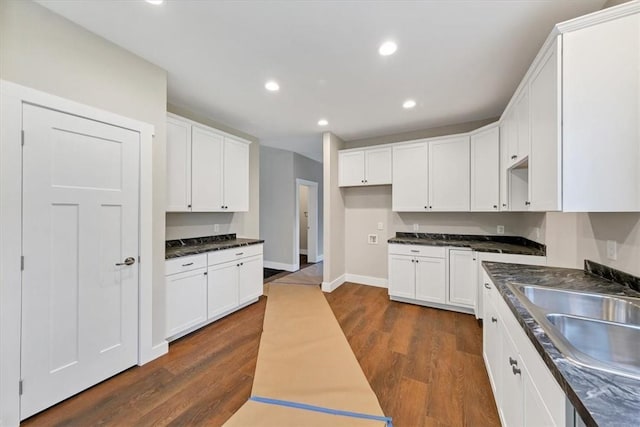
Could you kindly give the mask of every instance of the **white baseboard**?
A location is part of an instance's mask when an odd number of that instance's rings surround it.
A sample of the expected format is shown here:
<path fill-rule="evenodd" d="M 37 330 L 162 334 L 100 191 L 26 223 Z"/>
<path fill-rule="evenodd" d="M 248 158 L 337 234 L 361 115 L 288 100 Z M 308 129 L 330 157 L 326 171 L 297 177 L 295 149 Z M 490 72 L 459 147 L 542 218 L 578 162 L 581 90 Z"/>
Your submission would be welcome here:
<path fill-rule="evenodd" d="M 308 250 L 306 249 L 300 249 L 299 252 L 302 255 L 308 255 Z"/>
<path fill-rule="evenodd" d="M 164 340 L 162 342 L 152 347 L 151 348 L 150 352 L 144 355 L 144 360 L 140 360 L 139 366 L 143 365 L 164 355 L 168 353 L 169 348 L 168 341 Z"/>
<path fill-rule="evenodd" d="M 343 274 L 331 282 L 322 282 L 322 291 L 325 292 L 329 292 L 329 293 L 333 291 L 343 284 L 345 281 L 345 275 Z"/>
<path fill-rule="evenodd" d="M 295 272 L 298 268 L 299 267 L 295 264 L 288 264 L 264 260 L 264 268 L 267 268 L 279 270 L 284 270 L 292 272 Z"/>
<path fill-rule="evenodd" d="M 386 278 L 382 278 L 353 274 L 347 273 L 345 276 L 345 281 L 360 284 L 384 288 L 388 288 L 388 281 Z"/>

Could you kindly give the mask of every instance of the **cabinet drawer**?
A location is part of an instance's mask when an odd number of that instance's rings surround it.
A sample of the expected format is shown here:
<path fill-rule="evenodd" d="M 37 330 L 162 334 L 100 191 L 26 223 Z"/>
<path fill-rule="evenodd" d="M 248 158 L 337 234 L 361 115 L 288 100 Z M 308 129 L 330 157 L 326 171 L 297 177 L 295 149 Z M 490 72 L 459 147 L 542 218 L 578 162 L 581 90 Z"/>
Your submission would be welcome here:
<path fill-rule="evenodd" d="M 207 263 L 207 254 L 196 254 L 198 255 L 193 255 L 169 259 L 165 261 L 165 275 L 170 275 L 178 273 L 206 267 Z"/>
<path fill-rule="evenodd" d="M 263 244 L 257 244 L 255 245 L 245 246 L 234 248 L 217 251 L 209 252 L 207 265 L 209 266 L 232 261 L 239 259 L 262 254 L 263 252 Z"/>
<path fill-rule="evenodd" d="M 445 247 L 418 245 L 390 244 L 388 250 L 390 254 L 406 255 L 415 256 L 422 256 L 440 258 L 445 258 L 447 248 Z"/>

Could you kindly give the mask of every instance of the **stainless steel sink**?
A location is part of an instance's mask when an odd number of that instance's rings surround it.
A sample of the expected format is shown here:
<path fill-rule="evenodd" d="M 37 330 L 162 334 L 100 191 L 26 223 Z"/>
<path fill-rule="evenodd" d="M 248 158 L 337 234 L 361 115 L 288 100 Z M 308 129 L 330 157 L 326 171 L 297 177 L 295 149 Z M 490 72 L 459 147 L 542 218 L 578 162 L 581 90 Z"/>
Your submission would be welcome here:
<path fill-rule="evenodd" d="M 559 350 L 570 360 L 576 363 L 590 367 L 640 379 L 640 299 L 558 289 L 522 284 L 510 284 L 514 293 L 527 308 Z"/>
<path fill-rule="evenodd" d="M 570 358 L 582 364 L 605 370 L 624 374 L 640 378 L 640 327 L 636 326 L 567 315 L 551 313 L 546 315 L 546 319 L 555 327 L 563 339 L 560 349 Z"/>
<path fill-rule="evenodd" d="M 515 289 L 527 298 L 533 304 L 549 312 L 562 313 L 614 322 L 640 326 L 640 301 L 636 302 L 631 299 L 624 299 L 620 297 L 555 289 L 528 285 L 514 285 Z"/>

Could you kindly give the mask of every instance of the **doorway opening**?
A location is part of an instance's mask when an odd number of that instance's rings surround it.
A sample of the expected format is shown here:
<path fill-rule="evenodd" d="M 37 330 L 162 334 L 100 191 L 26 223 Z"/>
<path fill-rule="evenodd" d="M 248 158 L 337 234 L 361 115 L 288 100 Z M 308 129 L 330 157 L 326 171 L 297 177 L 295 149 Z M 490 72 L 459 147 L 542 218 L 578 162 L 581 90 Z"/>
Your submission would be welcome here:
<path fill-rule="evenodd" d="M 294 238 L 294 262 L 297 270 L 318 262 L 318 242 L 319 238 L 318 233 L 318 183 L 301 179 L 296 179 L 295 206 L 296 212 L 295 216 L 296 220 Z"/>

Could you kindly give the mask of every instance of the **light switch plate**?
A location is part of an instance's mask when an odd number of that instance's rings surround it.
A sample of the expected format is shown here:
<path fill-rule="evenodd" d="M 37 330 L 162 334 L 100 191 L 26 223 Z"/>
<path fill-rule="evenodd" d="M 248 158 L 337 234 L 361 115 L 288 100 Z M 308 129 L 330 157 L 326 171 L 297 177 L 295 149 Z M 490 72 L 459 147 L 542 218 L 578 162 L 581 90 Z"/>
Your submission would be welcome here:
<path fill-rule="evenodd" d="M 419 230 L 419 224 L 413 224 L 413 230 L 414 232 L 418 232 Z"/>
<path fill-rule="evenodd" d="M 220 227 L 219 224 L 214 224 L 214 232 L 218 232 L 220 231 Z"/>
<path fill-rule="evenodd" d="M 497 228 L 497 234 L 502 235 L 505 233 L 505 229 L 504 225 L 498 225 Z"/>
<path fill-rule="evenodd" d="M 368 244 L 378 244 L 378 235 L 376 234 L 369 234 L 368 237 Z"/>

